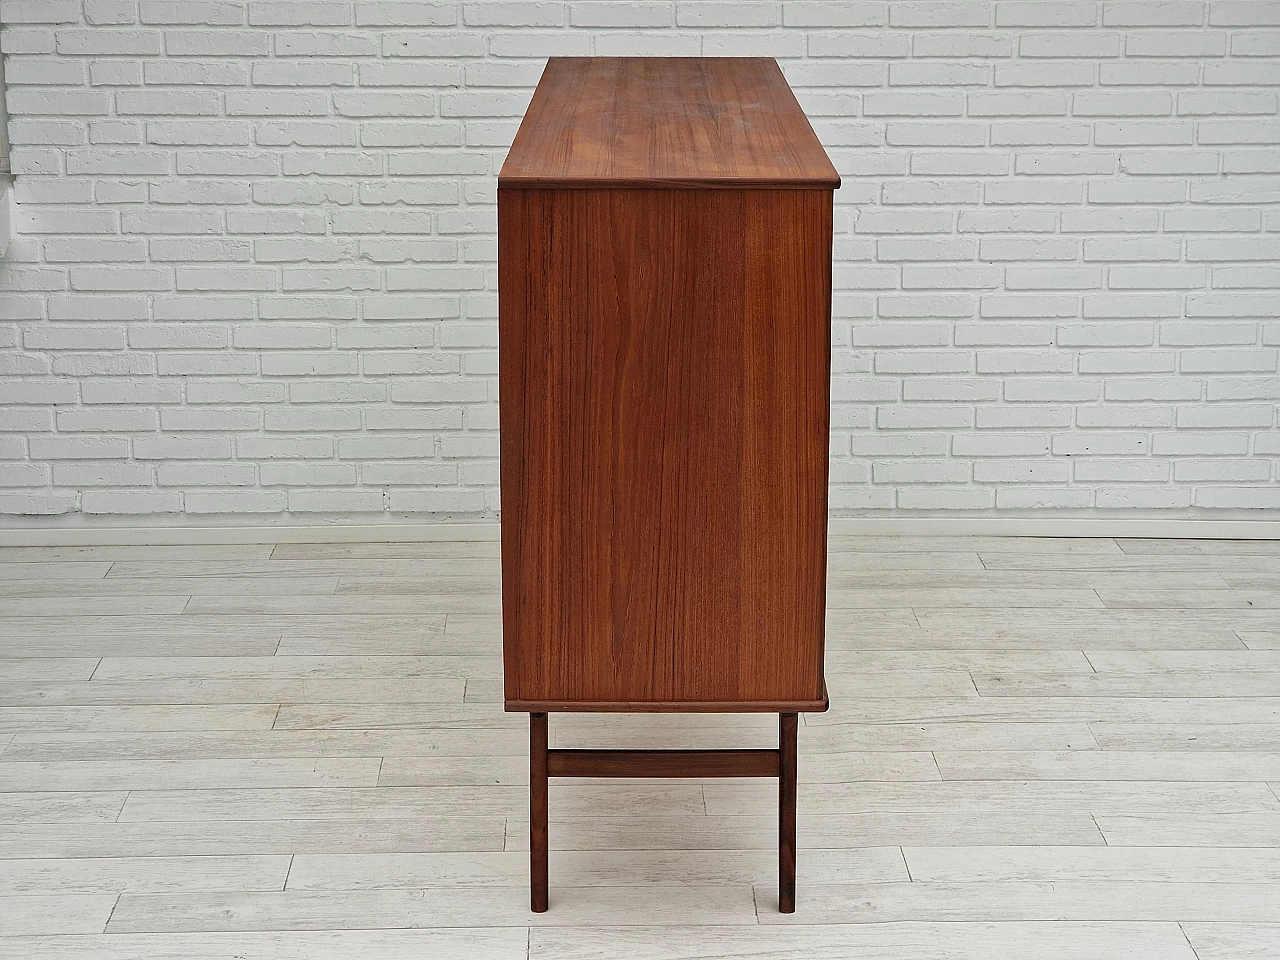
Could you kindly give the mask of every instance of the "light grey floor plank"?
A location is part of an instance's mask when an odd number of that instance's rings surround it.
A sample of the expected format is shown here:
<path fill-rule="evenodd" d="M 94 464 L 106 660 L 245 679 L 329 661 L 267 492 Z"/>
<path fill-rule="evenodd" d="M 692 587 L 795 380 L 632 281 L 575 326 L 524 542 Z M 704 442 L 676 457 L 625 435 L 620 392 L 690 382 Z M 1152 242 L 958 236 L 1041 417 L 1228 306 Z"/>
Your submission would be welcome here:
<path fill-rule="evenodd" d="M 426 632 L 405 636 L 393 634 L 362 634 L 357 629 L 333 636 L 302 636 L 286 630 L 282 634 L 276 654 L 283 657 L 405 657 L 488 657 L 487 676 L 501 675 L 501 634 L 453 636 L 455 635 Z"/>
<path fill-rule="evenodd" d="M 409 678 L 357 679 L 353 678 L 259 679 L 234 679 L 116 680 L 96 678 L 86 682 L 42 681 L 0 682 L 0 706 L 203 704 L 266 703 L 297 701 L 312 703 L 347 702 L 354 700 L 431 704 L 462 704 L 466 681 L 462 678 Z"/>
<path fill-rule="evenodd" d="M 1192 539 L 1145 538 L 1117 538 L 1116 542 L 1124 553 L 1134 555 L 1167 556 L 1192 555 L 1208 555 L 1204 547 L 1209 541 Z M 1236 549 L 1242 554 L 1248 553 L 1250 548 L 1247 543 Z"/>
<path fill-rule="evenodd" d="M 377 785 L 382 761 L 378 757 L 349 758 L 56 761 L 34 762 L 13 761 L 0 755 L 0 791 L 13 793 L 35 791 L 72 791 L 281 787 L 316 787 L 320 786 L 371 787 Z"/>
<path fill-rule="evenodd" d="M 220 789 L 181 791 L 131 791 L 119 818 L 123 821 L 331 819 L 377 819 L 494 816 L 505 817 L 527 813 L 528 791 L 518 787 L 487 786 L 481 787 L 282 788 L 262 789 Z M 704 813 L 701 785 L 687 781 L 574 781 L 568 786 L 556 785 L 553 789 L 557 810 L 565 816 L 609 816 L 618 809 L 647 809 L 672 815 L 700 815 Z"/>
<path fill-rule="evenodd" d="M 4 617 L 0 619 L 0 634 L 10 633 L 12 628 L 6 621 L 10 619 L 34 617 L 61 618 L 69 616 L 123 616 L 180 614 L 187 605 L 190 597 L 186 595 L 138 595 L 134 596 L 96 596 L 44 597 L 38 598 L 6 597 L 3 606 Z"/>
<path fill-rule="evenodd" d="M 453 928 L 338 931 L 191 933 L 114 934 L 95 936 L 12 937 L 0 944 L 0 958 L 7 960 L 150 960 L 385 960 L 404 957 L 439 958 L 466 958 L 470 960 L 527 960 L 527 930 L 516 928 Z"/>
<path fill-rule="evenodd" d="M 975 637 L 1033 635 L 1049 630 L 1054 632 L 1075 631 L 1078 638 L 1089 638 L 1090 646 L 1109 646 L 1092 640 L 1093 631 L 1106 631 L 1113 634 L 1123 631 L 1139 631 L 1145 641 L 1158 640 L 1162 630 L 1176 635 L 1217 630 L 1273 630 L 1280 626 L 1280 611 L 1242 607 L 1172 607 L 1151 609 L 1063 607 L 1050 617 L 1034 610 L 1005 607 L 966 611 L 935 607 L 916 607 L 916 618 L 925 632 Z M 1149 644 L 1141 649 L 1162 649 L 1161 644 Z"/>
<path fill-rule="evenodd" d="M 798 841 L 801 861 L 806 849 L 856 849 L 914 843 L 933 845 L 1103 845 L 1103 837 L 1086 811 L 1050 808 L 1031 814 L 994 809 L 976 813 L 966 810 L 853 814 L 807 814 L 798 820 Z M 557 810 L 550 840 L 551 848 L 564 850 L 711 849 L 777 849 L 777 814 L 738 816 L 657 816 L 636 810 L 634 814 L 599 817 L 571 817 Z M 527 817 L 508 820 L 507 849 L 529 850 Z M 553 791 L 550 805 L 556 810 Z"/>
<path fill-rule="evenodd" d="M 1272 539 L 1262 539 L 1260 540 L 1201 540 L 1195 541 L 1201 552 L 1216 556 L 1262 556 L 1280 559 L 1280 540 Z"/>
<path fill-rule="evenodd" d="M 283 577 L 261 576 L 257 577 L 233 577 L 130 579 L 111 578 L 91 581 L 59 579 L 25 579 L 6 582 L 0 580 L 0 608 L 6 607 L 14 598 L 56 598 L 63 599 L 182 595 L 198 594 L 219 596 L 298 595 L 333 595 L 338 588 L 339 577 Z"/>
<path fill-rule="evenodd" d="M 194 596 L 186 606 L 185 613 L 195 616 L 231 615 L 236 616 L 261 615 L 271 616 L 320 615 L 364 617 L 371 615 L 406 617 L 445 615 L 451 613 L 498 613 L 500 609 L 499 595 L 474 596 L 455 594 L 396 596 L 372 595 L 368 596 L 344 595 L 310 597 Z"/>
<path fill-rule="evenodd" d="M 1228 752 L 1183 750 L 1165 752 L 1107 751 L 1017 752 L 980 751 L 974 752 L 936 752 L 937 763 L 945 780 L 1073 780 L 1202 781 L 1263 781 L 1280 778 L 1280 752 Z"/>
<path fill-rule="evenodd" d="M 251 560 L 265 559 L 271 555 L 273 548 L 272 544 L 224 544 L 186 545 L 116 545 L 29 547 L 0 547 L 0 560 L 22 562 L 148 560 L 240 559 Z"/>
<path fill-rule="evenodd" d="M 462 577 L 494 577 L 500 575 L 500 560 L 496 555 L 492 558 L 397 559 L 373 559 L 295 560 L 273 559 L 251 561 L 231 560 L 120 561 L 111 565 L 107 578 L 204 578 L 277 576 L 282 577 L 390 577 L 416 579 L 441 576 Z"/>
<path fill-rule="evenodd" d="M 279 708 L 277 704 L 194 704 L 181 705 L 137 704 L 115 704 L 107 706 L 56 706 L 0 707 L 0 730 L 13 732 L 69 730 L 106 731 L 244 730 L 270 730 Z"/>
<path fill-rule="evenodd" d="M 528 756 L 528 735 L 524 729 L 456 729 L 281 731 L 236 731 L 48 732 L 17 734 L 3 754 L 3 760 L 51 761 L 58 760 L 183 759 L 206 758 L 220 759 L 413 756 L 426 755 L 459 756 Z"/>
<path fill-rule="evenodd" d="M 1248 592 L 1260 590 L 1267 591 L 1272 591 L 1276 590 L 1278 571 L 1274 565 L 1269 569 L 1263 569 L 1232 571 L 1221 574 L 1231 587 Z"/>
<path fill-rule="evenodd" d="M 1098 594 L 1108 609 L 1136 608 L 1246 608 L 1251 610 L 1280 609 L 1280 591 L 1263 589 L 1139 590 L 1117 589 L 1099 589 Z"/>
<path fill-rule="evenodd" d="M 1107 570 L 1121 572 L 1207 572 L 1229 577 L 1232 572 L 1261 574 L 1280 571 L 1280 558 L 1260 556 L 1234 556 L 1209 555 L 1198 551 L 1187 554 L 1123 554 L 1005 553 L 984 551 L 979 556 L 985 570 L 1062 571 L 1092 571 Z"/>
<path fill-rule="evenodd" d="M 1010 624 L 998 618 L 984 617 L 982 611 L 975 611 L 975 619 L 958 618 L 943 627 L 937 626 L 932 614 L 939 612 L 921 609 L 918 614 L 929 626 L 925 628 L 900 628 L 891 632 L 866 630 L 856 619 L 845 618 L 827 619 L 827 652 L 848 655 L 858 651 L 968 650 L 1011 650 L 1023 653 L 1080 651 L 1086 637 L 1090 649 L 1141 650 L 1247 650 L 1238 631 L 1229 625 L 1185 625 L 1155 621 L 1142 624 L 1099 624 L 1059 627 L 1057 620 L 1037 626 L 1020 621 Z"/>
<path fill-rule="evenodd" d="M 0 560 L 0 584 L 11 583 L 18 580 L 35 579 L 42 580 L 65 579 L 80 581 L 103 578 L 112 566 L 112 561 L 80 562 L 41 562 Z"/>
<path fill-rule="evenodd" d="M 1007 569 L 952 570 L 947 568 L 937 569 L 899 570 L 887 568 L 873 571 L 839 572 L 828 571 L 828 591 L 869 590 L 892 590 L 896 593 L 901 588 L 944 588 L 950 590 L 988 589 L 993 590 L 1119 590 L 1123 591 L 1184 589 L 1204 591 L 1233 589 L 1233 585 L 1211 569 L 1184 572 L 1159 570 L 1135 572 L 1128 571 L 1067 569 L 1055 570 L 1051 578 L 1042 571 Z"/>
<path fill-rule="evenodd" d="M 528 910 L 528 890 L 523 886 L 483 887 L 266 893 L 121 896 L 106 930 L 113 933 L 204 931 L 342 929 L 400 927 L 517 926 L 553 923 L 589 926 L 619 923 L 623 917 L 638 925 L 693 925 L 755 922 L 755 909 L 750 885 L 681 886 L 678 891 L 653 887 L 557 887 L 551 897 L 553 914 L 531 914 Z"/>
<path fill-rule="evenodd" d="M 1096 814 L 1129 812 L 1280 813 L 1280 801 L 1261 783 L 1190 783 L 1155 781 L 948 781 L 925 783 L 879 781 L 849 785 L 816 783 L 799 792 L 798 807 L 805 814 L 944 810 L 988 811 L 1002 807 L 1012 812 L 1056 807 L 1086 809 Z M 723 780 L 705 783 L 706 811 L 713 815 L 747 816 L 776 793 L 760 782 Z"/>
<path fill-rule="evenodd" d="M 0 682 L 29 681 L 67 681 L 88 680 L 100 662 L 96 657 L 62 658 L 18 657 L 0 659 Z"/>
<path fill-rule="evenodd" d="M 17 793 L 0 793 L 0 824 L 103 822 L 116 821 L 128 795 L 124 792 L 97 792 L 83 793 L 61 792 L 46 793 L 21 792 Z"/>
<path fill-rule="evenodd" d="M 475 541 L 453 542 L 444 541 L 310 544 L 304 543 L 282 543 L 275 546 L 269 556 L 274 560 L 351 559 L 393 559 L 496 558 L 500 556 L 500 544 L 496 539 L 491 541 Z"/>
<path fill-rule="evenodd" d="M 171 622 L 171 618 L 150 618 L 167 625 L 163 637 L 132 634 L 124 631 L 115 636 L 101 636 L 69 631 L 62 634 L 33 635 L 19 630 L 5 636 L 5 625 L 0 624 L 0 656 L 8 658 L 61 658 L 154 656 L 159 655 L 190 657 L 213 656 L 270 657 L 279 645 L 279 634 L 257 637 L 190 632 Z"/>
<path fill-rule="evenodd" d="M 752 960 L 850 960 L 1013 960 L 1020 957 L 1052 960 L 1198 960 L 1176 923 L 1084 923 L 1056 921 L 992 923 L 976 922 L 935 923 L 919 922 L 821 925 L 800 923 L 750 928 L 609 928 L 605 929 L 535 928 L 531 931 L 529 960 L 612 960 L 623 956 L 637 960 L 732 960 L 748 957 Z"/>
<path fill-rule="evenodd" d="M 882 609 L 892 605 L 909 606 L 914 609 L 935 608 L 994 608 L 998 609 L 1061 608 L 1102 608 L 1103 604 L 1095 590 L 1050 588 L 1044 589 L 1008 588 L 917 588 L 828 590 L 827 610 Z"/>
<path fill-rule="evenodd" d="M 959 883 L 1003 881 L 1025 881 L 1048 882 L 1071 881 L 1213 883 L 1280 883 L 1280 849 L 1184 847 L 1095 847 L 1063 846 L 909 847 L 902 848 L 913 881 Z"/>
<path fill-rule="evenodd" d="M 828 542 L 829 552 L 921 553 L 972 552 L 1073 554 L 1119 554 L 1121 550 L 1113 538 L 1060 538 L 1026 537 L 947 536 L 933 537 L 831 535 Z"/>
<path fill-rule="evenodd" d="M 114 814 L 110 822 L 68 822 L 0 824 L 0 856 L 7 858 L 86 858 L 291 855 L 296 853 L 335 854 L 502 851 L 506 837 L 506 823 L 503 817 L 441 817 L 423 821 L 405 819 L 172 821 L 114 822 Z"/>
<path fill-rule="evenodd" d="M 928 882 L 802 886 L 797 889 L 797 911 L 789 916 L 769 910 L 762 889 L 760 921 L 764 924 L 799 922 L 804 923 L 890 922 L 908 920 L 956 921 L 1045 920 L 1138 922 L 1143 921 L 1265 921 L 1280 915 L 1280 884 L 1071 881 L 1039 882 L 1025 881 L 940 883 Z"/>
<path fill-rule="evenodd" d="M 1201 698 L 1162 697 L 1087 697 L 1001 696 L 966 698 L 871 698 L 855 701 L 849 706 L 823 714 L 806 714 L 806 728 L 845 722 L 908 722 L 944 718 L 990 722 L 1091 722 L 1105 720 L 1124 720 L 1132 722 L 1205 723 L 1280 722 L 1280 701 L 1275 697 L 1223 697 Z"/>
<path fill-rule="evenodd" d="M 1280 672 L 1280 650 L 1166 651 L 1123 651 L 1087 648 L 1084 653 L 1094 669 L 1101 673 L 1133 674 L 1146 672 L 1165 675 L 1171 672 L 1190 673 L 1216 673 L 1240 671 L 1269 671 Z M 1067 672 L 1063 671 L 1043 671 L 1037 666 L 1025 670 L 1015 667 L 1013 672 Z"/>
<path fill-rule="evenodd" d="M 1278 960 L 1280 956 L 1280 921 L 1268 923 L 1206 923 L 1188 922 L 1181 925 L 1199 960 Z"/>
<path fill-rule="evenodd" d="M 520 786 L 529 784 L 529 764 L 527 756 L 482 756 L 476 757 L 415 756 L 411 757 L 387 757 L 383 758 L 377 786 L 482 786 L 488 784 L 503 786 Z"/>
<path fill-rule="evenodd" d="M 297 855 L 289 875 L 287 890 L 347 890 L 416 887 L 523 886 L 528 876 L 528 855 L 522 851 L 496 853 L 384 854 L 340 855 Z M 754 850 L 628 851 L 624 857 L 615 851 L 555 851 L 550 858 L 550 873 L 564 887 L 606 887 L 764 884 L 777 879 L 777 850 L 767 847 Z M 909 879 L 899 847 L 861 848 L 853 857 L 848 850 L 804 850 L 805 875 L 833 883 L 905 881 Z"/>
<path fill-rule="evenodd" d="M 1167 698 L 1280 697 L 1280 671 L 1251 670 L 1217 673 L 1193 671 L 1144 672 L 1132 673 L 1100 672 L 1096 674 L 1073 673 L 1069 674 L 1004 672 L 997 674 L 974 671 L 971 677 L 982 697 L 1120 697 Z"/>
<path fill-rule="evenodd" d="M 829 695 L 839 700 L 868 698 L 925 697 L 967 697 L 975 695 L 970 673 L 966 671 L 891 671 L 876 672 L 859 670 L 834 657 L 826 672 Z"/>
<path fill-rule="evenodd" d="M 114 894 L 95 895 L 79 894 L 47 895 L 0 896 L 0 945 L 12 937 L 102 933 L 118 899 Z"/>
<path fill-rule="evenodd" d="M 413 596 L 456 596 L 497 597 L 500 592 L 500 578 L 497 570 L 491 570 L 489 575 L 460 576 L 456 575 L 410 578 L 402 576 L 361 576 L 345 575 L 340 578 L 337 589 L 338 595 L 379 596 L 408 595 Z"/>
<path fill-rule="evenodd" d="M 1176 750 L 1209 751 L 1249 751 L 1254 750 L 1280 752 L 1280 723 L 1225 723 L 1215 724 L 1102 722 L 1088 725 L 1102 749 L 1122 751 L 1132 750 L 1160 752 Z"/>
<path fill-rule="evenodd" d="M 218 644 L 246 638 L 271 640 L 273 644 L 281 637 L 349 638 L 353 635 L 375 638 L 410 640 L 444 632 L 445 614 L 420 617 L 361 615 L 341 616 L 267 616 L 234 614 L 195 616 L 188 611 L 178 623 L 170 616 L 128 616 L 7 618 L 0 621 L 0 644 L 15 640 L 47 639 L 68 642 L 79 639 L 89 648 L 103 640 L 127 639 L 143 649 L 141 655 L 202 655 L 198 653 L 171 652 L 169 648 L 188 636 L 213 649 L 209 655 L 231 655 L 231 651 L 219 650 Z M 147 644 L 138 644 L 140 640 L 152 641 Z"/>
<path fill-rule="evenodd" d="M 84 858 L 80 859 L 0 859 L 0 896 L 16 896 L 52 892 L 59 894 L 137 893 L 150 894 L 214 891 L 283 891 L 291 860 L 290 856 L 189 856 L 185 857 Z"/>
<path fill-rule="evenodd" d="M 1280 811 L 1260 813 L 1221 814 L 1165 813 L 1122 814 L 1118 813 L 1099 814 L 1095 819 L 1108 844 L 1114 846 L 1128 846 L 1280 847 Z"/>
<path fill-rule="evenodd" d="M 899 650 L 850 649 L 828 647 L 826 654 L 826 667 L 828 674 L 864 671 L 871 673 L 924 670 L 929 671 L 1031 672 L 1092 673 L 1096 669 L 1080 649 L 1048 650 L 990 649 L 922 649 Z"/>
<path fill-rule="evenodd" d="M 983 565 L 976 551 L 919 552 L 914 553 L 892 552 L 843 551 L 828 553 L 828 573 L 895 570 L 933 570 L 938 571 L 983 570 Z"/>
<path fill-rule="evenodd" d="M 444 705 L 389 702 L 352 702 L 346 703 L 287 703 L 281 706 L 275 725 L 278 730 L 321 729 L 409 729 L 422 727 L 438 729 L 460 729 L 477 728 L 510 729 L 527 726 L 528 718 L 517 714 L 506 714 L 497 705 L 466 703 Z"/>
<path fill-rule="evenodd" d="M 399 656 L 347 655 L 282 655 L 274 656 L 238 657 L 105 657 L 94 674 L 94 682 L 125 681 L 223 680 L 228 681 L 366 679 L 393 680 L 491 678 L 502 677 L 501 655 L 444 653 L 440 655 Z"/>
<path fill-rule="evenodd" d="M 445 630 L 446 634 L 482 635 L 500 638 L 502 627 L 502 619 L 500 614 L 455 614 L 449 615 Z M 914 623 L 914 617 L 907 611 L 900 614 L 900 624 L 905 627 Z"/>
<path fill-rule="evenodd" d="M 1248 649 L 1256 651 L 1273 650 L 1280 650 L 1280 630 L 1263 630 L 1237 629 L 1235 632 Z"/>

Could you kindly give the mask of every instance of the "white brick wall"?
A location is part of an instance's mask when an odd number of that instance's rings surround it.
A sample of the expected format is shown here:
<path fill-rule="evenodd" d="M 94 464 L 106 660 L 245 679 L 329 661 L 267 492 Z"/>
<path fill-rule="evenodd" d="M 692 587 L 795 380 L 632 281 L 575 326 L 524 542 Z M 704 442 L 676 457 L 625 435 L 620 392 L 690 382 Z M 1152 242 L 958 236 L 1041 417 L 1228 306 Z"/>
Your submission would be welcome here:
<path fill-rule="evenodd" d="M 0 513 L 66 522 L 211 522 L 231 514 L 306 522 L 346 515 L 492 516 L 497 510 L 495 174 L 547 54 L 776 55 L 844 178 L 836 209 L 832 506 L 838 512 L 1054 511 L 1079 515 L 1256 515 L 1280 508 L 1280 110 L 1280 2 L 1054 2 L 444 2 L 405 0 L 0 0 L 19 232 L 0 274 Z"/>

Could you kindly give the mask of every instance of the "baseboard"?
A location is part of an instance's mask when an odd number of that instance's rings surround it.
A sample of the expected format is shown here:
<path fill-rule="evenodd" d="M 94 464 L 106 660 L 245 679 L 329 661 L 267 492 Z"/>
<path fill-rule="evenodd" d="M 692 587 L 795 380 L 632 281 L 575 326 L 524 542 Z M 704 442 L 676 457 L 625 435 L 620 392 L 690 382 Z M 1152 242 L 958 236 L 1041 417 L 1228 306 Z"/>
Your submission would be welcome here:
<path fill-rule="evenodd" d="M 467 523 L 405 523 L 309 526 L 266 525 L 177 527 L 110 527 L 20 528 L 0 529 L 0 546 L 183 545 L 293 543 L 456 541 L 497 541 L 501 535 L 498 521 Z M 1194 539 L 1280 540 L 1280 521 L 1273 520 L 1005 517 L 997 518 L 837 517 L 830 520 L 829 531 L 832 536 L 960 536 L 1094 538 L 1109 537 Z"/>
<path fill-rule="evenodd" d="M 1001 517 L 991 518 L 859 517 L 855 518 L 830 518 L 829 530 L 830 535 L 871 536 L 980 536 L 1005 537 L 1201 539 L 1280 540 L 1280 520 L 1193 519 L 1173 518 L 1113 518 Z"/>
<path fill-rule="evenodd" d="M 338 524 L 322 526 L 283 525 L 124 527 L 28 528 L 0 529 L 0 546 L 177 545 L 296 543 L 419 542 L 426 541 L 496 541 L 500 539 L 500 524 L 494 520 L 490 522 L 422 524 L 399 523 L 377 524 Z"/>

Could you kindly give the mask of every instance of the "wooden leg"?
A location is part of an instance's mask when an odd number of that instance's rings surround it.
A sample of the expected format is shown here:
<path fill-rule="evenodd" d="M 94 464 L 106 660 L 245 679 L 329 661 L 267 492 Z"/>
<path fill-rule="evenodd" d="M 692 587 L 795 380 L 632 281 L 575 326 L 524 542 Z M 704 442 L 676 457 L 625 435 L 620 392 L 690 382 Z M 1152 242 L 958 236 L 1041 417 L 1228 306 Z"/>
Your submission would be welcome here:
<path fill-rule="evenodd" d="M 540 913 L 548 911 L 548 717 L 546 713 L 530 713 L 530 827 L 531 911 Z"/>
<path fill-rule="evenodd" d="M 779 911 L 788 914 L 795 912 L 797 768 L 797 747 L 798 715 L 794 713 L 781 713 L 780 717 L 779 776 Z"/>

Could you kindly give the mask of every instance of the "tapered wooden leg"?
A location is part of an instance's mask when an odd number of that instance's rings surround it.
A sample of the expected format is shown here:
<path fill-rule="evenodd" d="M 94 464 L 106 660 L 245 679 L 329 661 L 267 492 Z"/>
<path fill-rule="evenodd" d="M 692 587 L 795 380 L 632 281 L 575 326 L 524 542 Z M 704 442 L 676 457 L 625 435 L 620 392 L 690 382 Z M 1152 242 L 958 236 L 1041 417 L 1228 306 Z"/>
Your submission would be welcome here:
<path fill-rule="evenodd" d="M 798 715 L 794 713 L 781 713 L 780 718 L 779 776 L 779 909 L 781 913 L 795 913 L 795 904 L 797 795 L 797 749 Z"/>
<path fill-rule="evenodd" d="M 548 911 L 548 717 L 546 713 L 530 713 L 530 828 L 531 910 L 539 913 Z"/>

